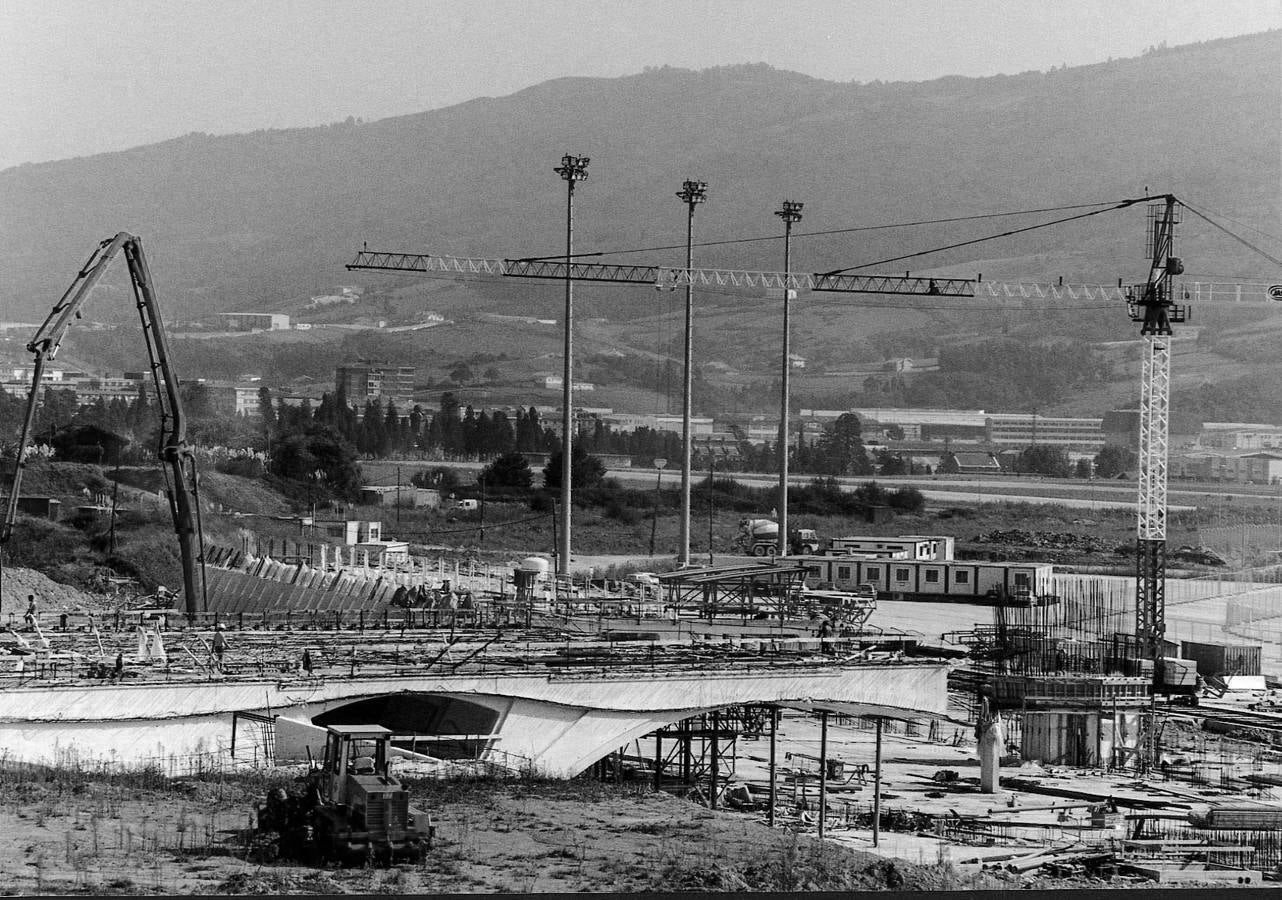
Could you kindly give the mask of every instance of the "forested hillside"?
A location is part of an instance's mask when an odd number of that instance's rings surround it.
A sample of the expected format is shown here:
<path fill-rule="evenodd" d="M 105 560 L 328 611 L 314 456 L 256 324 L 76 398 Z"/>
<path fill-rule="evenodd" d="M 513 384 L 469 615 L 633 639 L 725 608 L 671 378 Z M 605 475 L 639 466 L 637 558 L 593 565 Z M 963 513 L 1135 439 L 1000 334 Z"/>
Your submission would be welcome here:
<path fill-rule="evenodd" d="M 590 178 L 580 191 L 578 233 L 583 248 L 611 249 L 679 243 L 684 219 L 672 193 L 685 176 L 708 180 L 711 200 L 698 216 L 701 236 L 772 235 L 778 227 L 770 213 L 784 195 L 807 203 L 802 232 L 1139 196 L 1146 190 L 1175 192 L 1255 227 L 1272 230 L 1280 204 L 1280 32 L 1149 52 L 1142 57 L 1076 68 L 979 79 L 947 78 L 921 83 L 837 84 L 757 65 L 690 71 L 666 68 L 617 79 L 560 78 L 503 98 L 483 98 L 446 109 L 374 122 L 224 136 L 197 134 L 117 153 L 13 168 L 0 173 L 0 266 L 6 315 L 33 316 L 55 299 L 97 239 L 125 228 L 142 233 L 168 300 L 183 314 L 282 304 L 349 278 L 341 267 L 360 245 L 496 255 L 555 253 L 562 243 L 563 187 L 551 170 L 565 151 L 591 156 Z M 1096 279 L 1142 268 L 1142 224 L 1132 216 L 1103 216 L 1063 228 L 961 250 L 912 265 Z M 967 224 L 799 239 L 797 265 L 819 270 L 892 256 L 980 229 Z M 1212 230 L 1189 225 L 1182 249 L 1197 271 L 1266 274 L 1251 253 Z M 751 242 L 699 251 L 707 265 L 778 267 L 779 248 Z M 625 317 L 635 304 L 618 304 L 609 314 Z"/>

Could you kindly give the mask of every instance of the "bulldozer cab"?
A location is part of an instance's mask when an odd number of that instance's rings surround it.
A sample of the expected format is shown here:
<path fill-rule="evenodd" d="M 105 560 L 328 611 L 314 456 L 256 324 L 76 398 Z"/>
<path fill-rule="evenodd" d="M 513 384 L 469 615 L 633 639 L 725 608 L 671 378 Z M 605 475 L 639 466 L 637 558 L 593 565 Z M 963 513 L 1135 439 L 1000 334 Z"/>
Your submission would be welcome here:
<path fill-rule="evenodd" d="M 352 798 L 349 794 L 358 777 L 371 776 L 383 782 L 388 777 L 388 749 L 393 732 L 385 727 L 374 725 L 329 725 L 327 729 L 327 739 L 323 767 L 324 776 L 321 781 L 321 796 L 324 801 L 339 804 L 351 803 Z"/>

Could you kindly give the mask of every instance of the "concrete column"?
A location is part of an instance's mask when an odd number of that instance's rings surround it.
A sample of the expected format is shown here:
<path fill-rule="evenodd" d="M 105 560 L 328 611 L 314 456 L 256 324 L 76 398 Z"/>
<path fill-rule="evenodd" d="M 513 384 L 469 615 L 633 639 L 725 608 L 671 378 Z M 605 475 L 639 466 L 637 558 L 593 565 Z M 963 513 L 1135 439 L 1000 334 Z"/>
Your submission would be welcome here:
<path fill-rule="evenodd" d="M 1004 742 L 1000 714 L 993 716 L 990 722 L 982 730 L 977 741 L 981 768 L 980 787 L 983 794 L 996 794 L 1000 789 L 1000 758 Z"/>

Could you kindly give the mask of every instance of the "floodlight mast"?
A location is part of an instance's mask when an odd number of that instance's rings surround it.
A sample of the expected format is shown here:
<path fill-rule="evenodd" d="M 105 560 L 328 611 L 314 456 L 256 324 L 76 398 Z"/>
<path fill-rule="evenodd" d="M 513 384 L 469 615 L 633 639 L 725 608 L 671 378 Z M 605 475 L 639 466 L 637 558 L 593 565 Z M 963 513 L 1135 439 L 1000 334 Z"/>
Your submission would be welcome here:
<path fill-rule="evenodd" d="M 566 241 L 563 387 L 561 501 L 562 512 L 557 559 L 557 574 L 569 575 L 571 550 L 572 488 L 572 458 L 574 421 L 573 409 L 573 205 L 575 184 L 588 178 L 587 168 L 590 158 L 565 154 L 561 166 L 553 169 L 567 184 Z"/>
<path fill-rule="evenodd" d="M 782 556 L 788 553 L 788 469 L 789 438 L 790 314 L 790 302 L 794 291 L 791 284 L 791 266 L 790 249 L 792 225 L 802 219 L 803 202 L 784 200 L 781 208 L 773 213 L 782 219 L 785 225 L 784 252 L 783 329 L 780 416 L 778 439 L 779 474 L 777 554 Z"/>
<path fill-rule="evenodd" d="M 684 352 L 682 428 L 681 513 L 678 565 L 686 568 L 690 563 L 692 451 L 692 383 L 693 279 L 687 276 L 685 285 Z M 694 210 L 697 205 L 706 201 L 707 183 L 701 181 L 685 180 L 681 191 L 675 195 L 687 205 L 686 272 L 690 272 L 693 267 L 692 251 Z"/>

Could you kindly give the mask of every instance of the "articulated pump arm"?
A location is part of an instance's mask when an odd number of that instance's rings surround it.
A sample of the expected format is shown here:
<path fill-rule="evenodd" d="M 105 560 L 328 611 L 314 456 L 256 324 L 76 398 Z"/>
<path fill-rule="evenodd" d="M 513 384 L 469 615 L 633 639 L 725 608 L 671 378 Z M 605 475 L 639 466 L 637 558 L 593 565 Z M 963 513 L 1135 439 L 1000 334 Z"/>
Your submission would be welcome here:
<path fill-rule="evenodd" d="M 12 537 L 28 449 L 41 391 L 41 380 L 46 362 L 54 359 L 72 323 L 80 317 L 80 309 L 116 255 L 124 250 L 143 331 L 160 411 L 160 456 L 170 475 L 169 505 L 179 543 L 188 616 L 193 616 L 205 608 L 204 579 L 198 547 L 201 543 L 195 460 L 186 438 L 186 421 L 180 396 L 178 376 L 172 364 L 160 310 L 154 292 L 152 278 L 139 237 L 123 232 L 101 242 L 27 346 L 34 359 L 32 383 L 16 453 L 16 462 L 3 522 L 0 526 L 0 545 Z"/>

